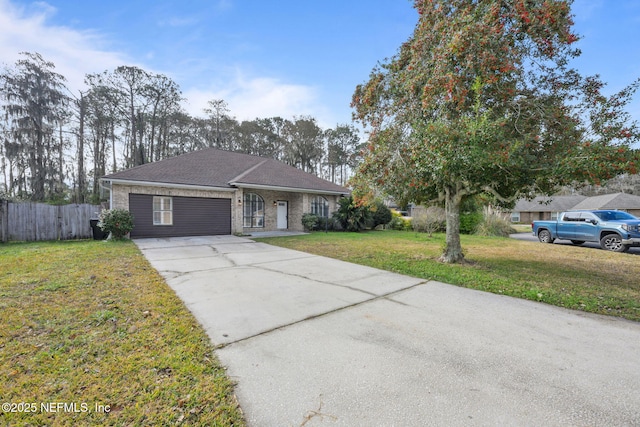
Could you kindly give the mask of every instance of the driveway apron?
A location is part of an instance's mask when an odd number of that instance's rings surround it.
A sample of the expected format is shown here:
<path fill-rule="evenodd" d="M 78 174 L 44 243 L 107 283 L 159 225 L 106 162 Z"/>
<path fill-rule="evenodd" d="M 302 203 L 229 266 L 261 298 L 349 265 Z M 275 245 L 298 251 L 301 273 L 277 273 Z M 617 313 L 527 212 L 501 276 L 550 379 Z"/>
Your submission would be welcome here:
<path fill-rule="evenodd" d="M 532 302 L 419 279 L 273 246 L 232 235 L 160 239 L 141 239 L 134 241 L 202 325 L 217 348 L 216 353 L 233 380 L 237 382 L 236 393 L 249 426 L 439 426 L 443 425 L 514 426 L 640 426 L 640 323 L 582 313 Z"/>

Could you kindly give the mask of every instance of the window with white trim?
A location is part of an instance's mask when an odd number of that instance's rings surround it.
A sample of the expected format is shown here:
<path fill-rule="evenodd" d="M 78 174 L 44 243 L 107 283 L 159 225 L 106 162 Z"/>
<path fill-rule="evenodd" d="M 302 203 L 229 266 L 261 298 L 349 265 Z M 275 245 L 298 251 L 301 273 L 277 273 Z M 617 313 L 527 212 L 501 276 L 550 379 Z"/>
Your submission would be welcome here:
<path fill-rule="evenodd" d="M 264 228 L 264 211 L 265 207 L 263 198 L 257 194 L 253 193 L 244 193 L 243 219 L 243 227 L 258 228 Z"/>
<path fill-rule="evenodd" d="M 316 196 L 311 199 L 311 213 L 319 217 L 328 218 L 329 214 L 329 205 L 328 200 L 321 196 Z"/>
<path fill-rule="evenodd" d="M 160 196 L 153 196 L 153 225 L 173 225 L 172 197 Z"/>
<path fill-rule="evenodd" d="M 516 211 L 511 213 L 511 222 L 515 223 L 519 223 L 521 219 L 520 214 L 521 213 Z"/>

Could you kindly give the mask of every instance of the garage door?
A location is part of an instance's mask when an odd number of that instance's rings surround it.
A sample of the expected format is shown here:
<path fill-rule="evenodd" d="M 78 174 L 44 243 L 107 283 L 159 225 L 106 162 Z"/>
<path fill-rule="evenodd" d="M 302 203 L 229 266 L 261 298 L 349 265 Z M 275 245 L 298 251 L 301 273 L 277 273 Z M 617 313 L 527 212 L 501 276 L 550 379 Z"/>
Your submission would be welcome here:
<path fill-rule="evenodd" d="M 231 199 L 184 197 L 170 197 L 171 203 L 172 221 L 171 225 L 154 225 L 154 218 L 153 206 L 154 196 L 142 194 L 129 194 L 129 208 L 134 217 L 134 227 L 131 233 L 131 238 L 142 237 L 165 237 L 211 235 L 224 235 L 231 234 Z"/>

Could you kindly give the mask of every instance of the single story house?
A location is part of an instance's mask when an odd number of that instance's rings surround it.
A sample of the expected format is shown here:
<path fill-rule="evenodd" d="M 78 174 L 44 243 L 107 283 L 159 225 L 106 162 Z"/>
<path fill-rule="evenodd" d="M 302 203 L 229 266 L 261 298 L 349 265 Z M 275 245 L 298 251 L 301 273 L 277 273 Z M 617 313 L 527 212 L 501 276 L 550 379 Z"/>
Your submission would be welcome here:
<path fill-rule="evenodd" d="M 624 193 L 614 193 L 612 194 L 599 195 L 587 198 L 573 207 L 572 210 L 597 210 L 601 209 L 622 210 L 640 218 L 640 196 Z"/>
<path fill-rule="evenodd" d="M 351 193 L 348 189 L 273 159 L 210 148 L 154 162 L 111 174 L 102 178 L 103 185 L 110 189 L 110 207 L 130 210 L 134 217 L 134 227 L 130 237 L 161 237 L 234 234 L 249 234 L 253 232 L 282 230 L 303 231 L 302 214 L 313 213 L 325 217 L 337 209 L 338 199 Z"/>
<path fill-rule="evenodd" d="M 623 210 L 636 216 L 640 216 L 640 196 L 623 193 L 610 194 L 590 197 L 578 195 L 566 196 L 538 196 L 532 200 L 520 199 L 516 204 L 511 213 L 511 221 L 519 223 L 529 223 L 535 220 L 549 220 L 556 219 L 560 212 L 572 210 L 593 210 L 602 209 Z"/>

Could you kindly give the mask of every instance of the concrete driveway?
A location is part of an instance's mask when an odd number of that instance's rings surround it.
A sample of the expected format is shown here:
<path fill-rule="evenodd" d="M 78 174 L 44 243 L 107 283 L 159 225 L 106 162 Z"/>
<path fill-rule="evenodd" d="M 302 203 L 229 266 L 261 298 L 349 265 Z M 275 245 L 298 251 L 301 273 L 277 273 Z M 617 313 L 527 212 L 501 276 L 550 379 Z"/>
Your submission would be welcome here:
<path fill-rule="evenodd" d="M 486 426 L 640 426 L 640 323 L 576 312 L 533 302 L 418 279 L 259 243 L 234 236 L 135 240 L 137 245 L 197 318 L 218 347 L 216 353 L 237 385 L 236 392 L 249 426 L 432 426 L 453 425 Z"/>

